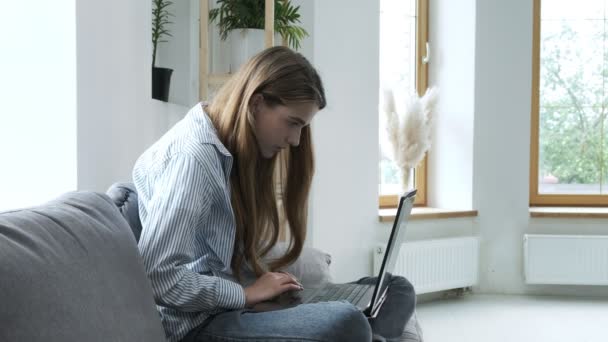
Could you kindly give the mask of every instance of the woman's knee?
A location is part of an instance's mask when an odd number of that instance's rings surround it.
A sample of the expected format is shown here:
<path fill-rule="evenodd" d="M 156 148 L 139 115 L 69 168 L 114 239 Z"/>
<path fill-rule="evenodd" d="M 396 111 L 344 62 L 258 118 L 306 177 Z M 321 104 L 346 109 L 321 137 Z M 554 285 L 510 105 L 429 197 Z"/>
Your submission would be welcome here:
<path fill-rule="evenodd" d="M 328 341 L 364 341 L 366 342 L 371 341 L 372 333 L 370 324 L 364 314 L 350 303 L 342 302 L 331 302 L 326 303 L 327 309 L 328 321 L 332 323 L 329 325 L 326 337 Z"/>
<path fill-rule="evenodd" d="M 392 288 L 398 288 L 399 290 L 409 294 L 413 296 L 415 296 L 415 291 L 414 287 L 409 280 L 402 276 L 392 276 L 390 284 L 391 289 Z"/>

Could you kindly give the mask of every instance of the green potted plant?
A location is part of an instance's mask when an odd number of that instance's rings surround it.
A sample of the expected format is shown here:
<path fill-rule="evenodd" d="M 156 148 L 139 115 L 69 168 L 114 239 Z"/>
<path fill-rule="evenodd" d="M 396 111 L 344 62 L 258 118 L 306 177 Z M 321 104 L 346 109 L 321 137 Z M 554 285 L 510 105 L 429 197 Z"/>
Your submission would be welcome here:
<path fill-rule="evenodd" d="M 210 22 L 217 22 L 221 39 L 226 40 L 230 35 L 231 47 L 231 71 L 235 71 L 241 64 L 264 47 L 265 0 L 217 0 L 218 7 L 210 10 L 209 15 Z M 302 27 L 298 25 L 300 21 L 299 6 L 293 6 L 290 0 L 275 0 L 274 27 L 275 33 L 288 43 L 286 44 L 295 49 L 299 49 L 304 38 L 308 36 L 308 32 Z"/>
<path fill-rule="evenodd" d="M 166 37 L 172 37 L 172 36 L 168 29 L 168 25 L 172 23 L 169 19 L 173 15 L 168 11 L 168 7 L 173 4 L 171 1 L 165 0 L 153 0 L 152 19 L 152 42 L 153 46 L 152 67 L 152 98 L 167 102 L 169 95 L 170 81 L 173 70 L 169 68 L 156 67 L 156 60 L 157 48 L 159 43 L 167 42 Z"/>

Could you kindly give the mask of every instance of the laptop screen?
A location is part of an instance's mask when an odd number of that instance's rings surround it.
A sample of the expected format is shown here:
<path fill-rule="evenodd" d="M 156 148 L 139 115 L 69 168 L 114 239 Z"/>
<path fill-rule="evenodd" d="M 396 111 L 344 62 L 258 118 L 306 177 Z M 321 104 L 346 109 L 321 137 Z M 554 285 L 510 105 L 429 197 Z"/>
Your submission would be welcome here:
<path fill-rule="evenodd" d="M 400 198 L 399 205 L 391 233 L 384 255 L 383 260 L 378 277 L 377 284 L 372 299 L 371 314 L 375 315 L 377 309 L 382 303 L 382 299 L 388 287 L 391 276 L 394 272 L 395 267 L 401 246 L 404 240 L 405 235 L 407 219 L 411 212 L 416 193 L 416 189 L 406 193 Z"/>

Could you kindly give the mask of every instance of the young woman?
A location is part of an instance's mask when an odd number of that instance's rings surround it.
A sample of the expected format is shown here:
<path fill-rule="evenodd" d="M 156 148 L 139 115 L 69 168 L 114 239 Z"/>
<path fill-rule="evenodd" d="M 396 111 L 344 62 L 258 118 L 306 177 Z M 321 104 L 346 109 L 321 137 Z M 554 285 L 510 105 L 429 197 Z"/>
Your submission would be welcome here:
<path fill-rule="evenodd" d="M 284 47 L 274 47 L 260 53 L 243 66 L 219 92 L 211 103 L 196 105 L 186 116 L 138 159 L 133 171 L 133 178 L 139 194 L 142 229 L 139 245 L 145 267 L 151 281 L 158 309 L 169 341 L 267 341 L 370 341 L 373 333 L 389 338 L 398 338 L 414 309 L 415 298 L 412 287 L 404 278 L 393 277 L 387 300 L 377 318 L 369 322 L 353 305 L 345 302 L 306 304 L 283 310 L 260 312 L 249 309 L 256 304 L 271 299 L 287 291 L 301 291 L 301 285 L 293 276 L 280 270 L 296 260 L 302 250 L 306 233 L 307 203 L 314 167 L 310 123 L 317 112 L 326 106 L 324 90 L 317 72 L 303 56 Z M 279 220 L 273 174 L 278 153 L 284 149 L 289 149 L 283 200 L 291 244 L 283 257 L 266 265 L 260 259 L 278 242 Z M 257 274 L 257 280 L 247 288 L 239 284 L 240 274 L 249 269 Z"/>

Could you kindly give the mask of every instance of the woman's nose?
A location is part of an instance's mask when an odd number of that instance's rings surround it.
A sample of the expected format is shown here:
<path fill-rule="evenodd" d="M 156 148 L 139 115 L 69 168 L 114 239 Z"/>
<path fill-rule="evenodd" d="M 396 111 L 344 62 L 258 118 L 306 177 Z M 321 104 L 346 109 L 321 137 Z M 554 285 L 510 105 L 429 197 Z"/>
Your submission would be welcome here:
<path fill-rule="evenodd" d="M 288 137 L 288 143 L 292 146 L 296 147 L 299 145 L 301 133 L 301 129 L 295 129 L 297 130 L 293 130 Z"/>

